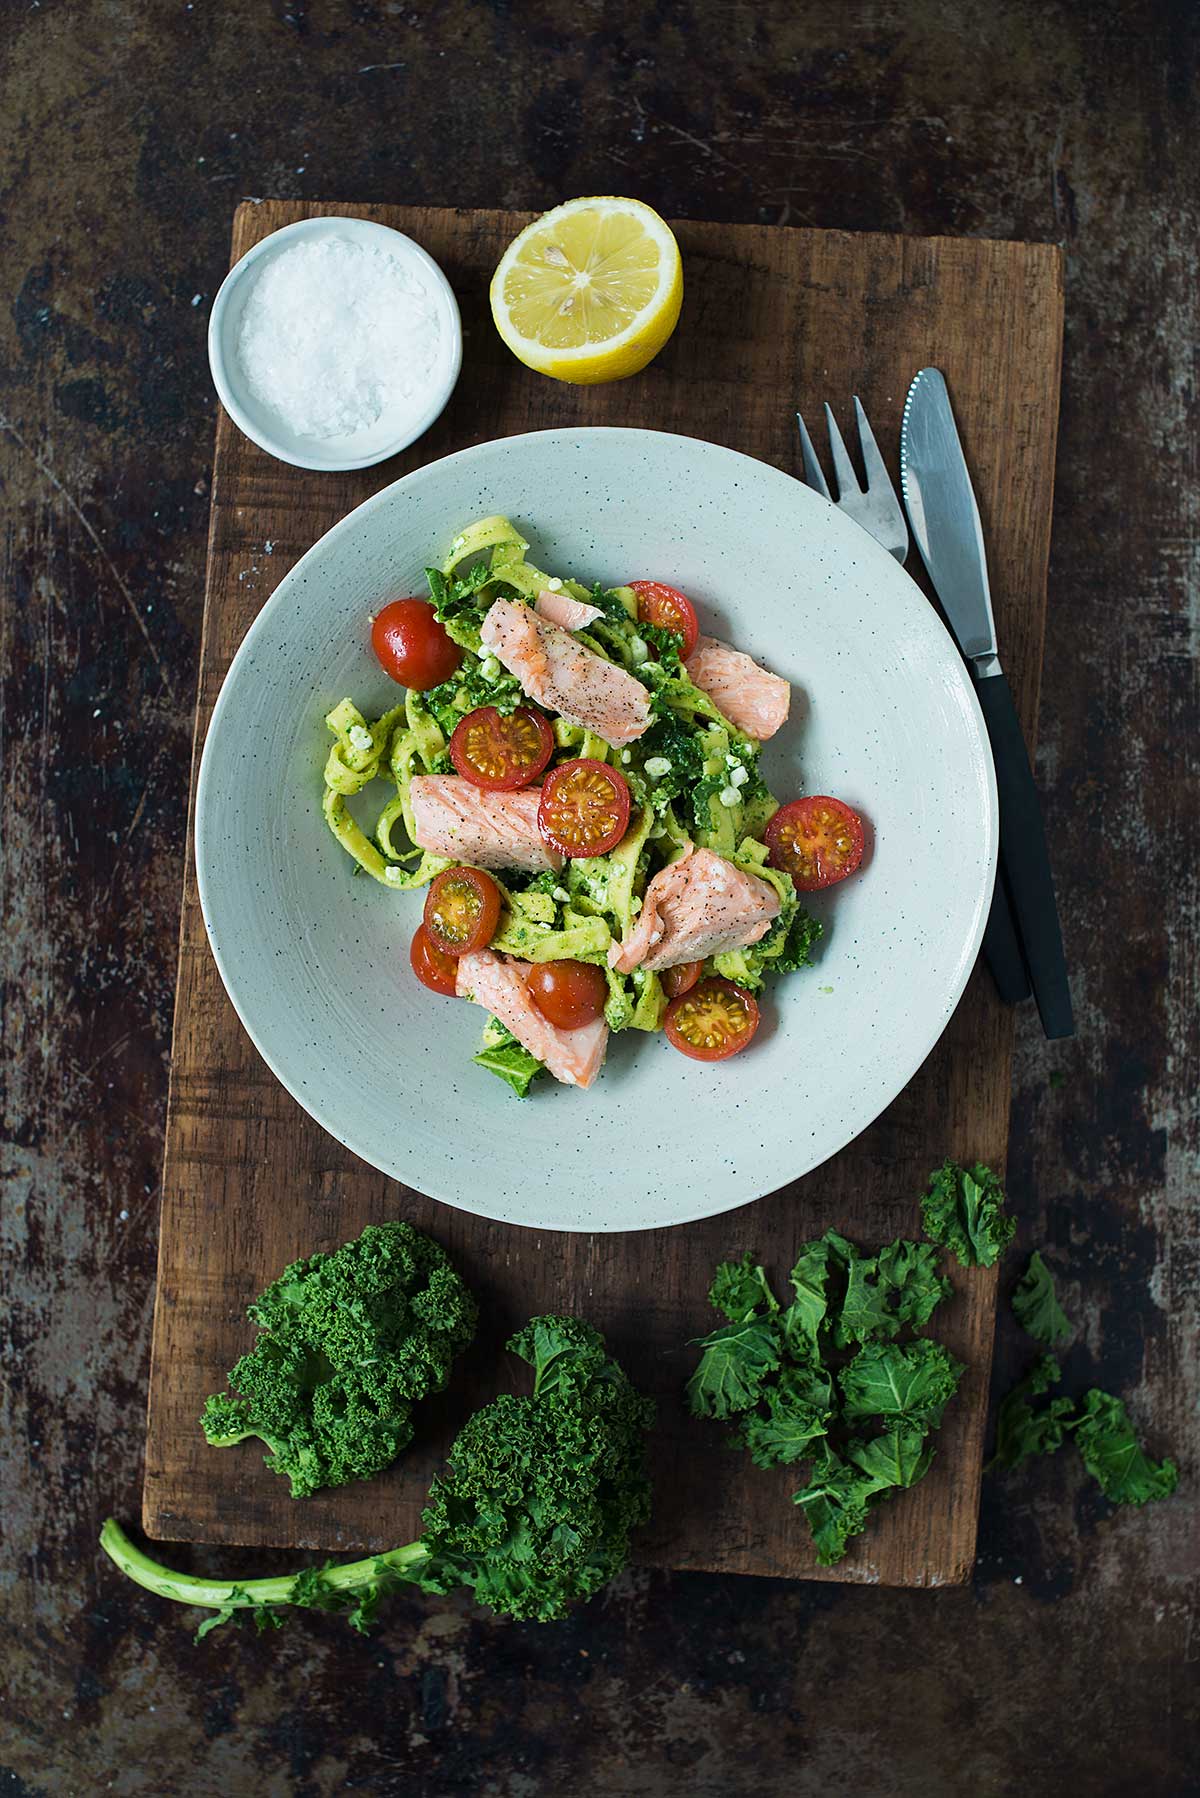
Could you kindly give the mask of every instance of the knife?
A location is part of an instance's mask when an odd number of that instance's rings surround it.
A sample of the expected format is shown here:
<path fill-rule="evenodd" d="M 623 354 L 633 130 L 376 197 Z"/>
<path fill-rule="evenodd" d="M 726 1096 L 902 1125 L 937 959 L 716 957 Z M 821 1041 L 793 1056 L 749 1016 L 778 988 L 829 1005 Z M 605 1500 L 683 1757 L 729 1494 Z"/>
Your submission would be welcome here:
<path fill-rule="evenodd" d="M 905 403 L 901 433 L 901 486 L 914 538 L 960 648 L 972 672 L 995 763 L 1000 815 L 1000 879 L 1006 889 L 1045 1034 L 1052 1040 L 1074 1035 L 1072 1005 L 1041 809 L 1011 690 L 998 657 L 981 521 L 944 378 L 937 368 L 924 368 L 914 377 Z"/>

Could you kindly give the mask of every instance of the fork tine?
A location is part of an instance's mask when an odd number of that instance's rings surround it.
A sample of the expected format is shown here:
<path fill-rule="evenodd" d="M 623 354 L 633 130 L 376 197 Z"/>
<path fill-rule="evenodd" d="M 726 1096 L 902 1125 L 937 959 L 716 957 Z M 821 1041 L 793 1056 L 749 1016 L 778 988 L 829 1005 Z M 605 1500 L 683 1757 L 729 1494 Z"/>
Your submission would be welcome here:
<path fill-rule="evenodd" d="M 839 501 L 851 492 L 858 493 L 862 492 L 831 407 L 825 402 L 825 411 L 832 455 L 838 484 Z"/>
<path fill-rule="evenodd" d="M 807 484 L 827 500 L 831 500 L 830 492 L 802 415 L 797 410 L 796 417 L 800 437 L 805 480 Z"/>
<path fill-rule="evenodd" d="M 903 509 L 880 452 L 861 402 L 856 394 L 854 402 L 867 484 L 868 503 L 874 510 L 876 524 L 873 528 L 877 537 L 902 564 L 908 555 L 909 534 Z"/>
<path fill-rule="evenodd" d="M 886 491 L 893 491 L 892 484 L 860 399 L 855 395 L 854 404 L 868 492 L 878 483 Z"/>

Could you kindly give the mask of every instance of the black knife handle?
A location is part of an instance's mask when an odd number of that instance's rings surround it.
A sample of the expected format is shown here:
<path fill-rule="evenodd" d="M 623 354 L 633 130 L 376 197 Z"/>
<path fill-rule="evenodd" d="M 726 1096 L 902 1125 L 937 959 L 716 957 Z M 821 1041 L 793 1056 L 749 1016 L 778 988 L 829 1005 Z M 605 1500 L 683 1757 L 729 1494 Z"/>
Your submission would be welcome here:
<path fill-rule="evenodd" d="M 983 952 L 999 995 L 1005 1004 L 1015 1005 L 1027 999 L 1031 990 L 1028 973 L 1021 951 L 1002 870 L 998 868 L 992 902 L 983 938 Z"/>
<path fill-rule="evenodd" d="M 1011 691 L 1003 671 L 978 679 L 977 692 L 992 746 L 999 800 L 1000 828 L 1000 861 L 1045 1035 L 1052 1040 L 1074 1035 L 1074 1022 L 1059 920 L 1039 800 Z"/>

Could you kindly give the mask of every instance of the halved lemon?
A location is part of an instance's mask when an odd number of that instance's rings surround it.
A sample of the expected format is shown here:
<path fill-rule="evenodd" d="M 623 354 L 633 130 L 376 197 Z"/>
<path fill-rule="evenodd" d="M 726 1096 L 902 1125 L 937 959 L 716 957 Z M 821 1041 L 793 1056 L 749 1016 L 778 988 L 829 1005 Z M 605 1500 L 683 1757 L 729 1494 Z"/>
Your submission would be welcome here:
<path fill-rule="evenodd" d="M 529 367 L 557 379 L 582 385 L 621 379 L 640 371 L 663 347 L 675 328 L 682 301 L 682 269 L 677 240 L 660 215 L 639 201 L 607 196 L 574 199 L 558 206 L 526 227 L 508 247 L 492 279 L 490 296 L 493 319 L 504 342 Z"/>

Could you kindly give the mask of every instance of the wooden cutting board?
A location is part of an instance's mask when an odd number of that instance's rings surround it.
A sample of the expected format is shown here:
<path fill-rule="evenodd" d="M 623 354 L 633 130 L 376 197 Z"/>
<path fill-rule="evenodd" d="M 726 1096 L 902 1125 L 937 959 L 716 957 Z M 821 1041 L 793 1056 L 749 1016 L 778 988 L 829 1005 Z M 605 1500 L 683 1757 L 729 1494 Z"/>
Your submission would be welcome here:
<path fill-rule="evenodd" d="M 578 1310 L 605 1331 L 629 1370 L 660 1402 L 653 1447 L 656 1510 L 638 1553 L 657 1566 L 917 1585 L 963 1582 L 972 1568 L 997 1275 L 952 1269 L 957 1294 L 938 1317 L 938 1334 L 968 1367 L 925 1482 L 889 1503 L 839 1567 L 817 1570 L 787 1470 L 765 1473 L 723 1450 L 721 1431 L 685 1416 L 679 1391 L 695 1355 L 684 1344 L 714 1324 L 705 1295 L 716 1261 L 751 1245 L 782 1281 L 799 1242 L 833 1225 L 867 1246 L 919 1231 L 917 1198 L 931 1167 L 947 1155 L 1004 1166 L 1013 1022 L 979 968 L 941 1044 L 882 1118 L 833 1161 L 766 1200 L 704 1223 L 658 1232 L 596 1237 L 526 1231 L 470 1217 L 403 1188 L 357 1160 L 308 1119 L 259 1060 L 227 999 L 207 945 L 190 854 L 185 881 L 165 1161 L 144 1496 L 144 1527 L 152 1537 L 332 1550 L 383 1549 L 415 1536 L 425 1488 L 461 1418 L 513 1377 L 497 1346 L 529 1314 Z M 1053 246 L 677 222 L 687 293 L 677 335 L 643 376 L 601 388 L 571 388 L 531 374 L 505 351 L 491 325 L 485 294 L 491 270 L 525 214 L 250 201 L 234 218 L 233 259 L 277 227 L 316 213 L 350 213 L 399 227 L 443 265 L 463 307 L 464 373 L 448 410 L 423 441 L 389 464 L 341 477 L 299 471 L 269 458 L 219 415 L 194 761 L 224 675 L 245 631 L 281 577 L 323 532 L 369 495 L 409 470 L 468 444 L 531 429 L 591 424 L 652 426 L 721 442 L 793 472 L 798 468 L 794 407 L 816 427 L 826 397 L 849 422 L 852 393 L 861 394 L 894 474 L 902 403 L 912 373 L 928 362 L 947 371 L 984 521 L 1000 640 L 1028 741 L 1035 736 L 1061 357 L 1062 258 Z M 481 1297 L 485 1324 L 449 1395 L 422 1410 L 419 1446 L 382 1479 L 294 1503 L 255 1447 L 209 1450 L 195 1422 L 204 1399 L 252 1340 L 243 1307 L 287 1262 L 399 1215 L 441 1238 Z M 897 964 L 897 981 L 919 980 L 920 969 Z"/>

